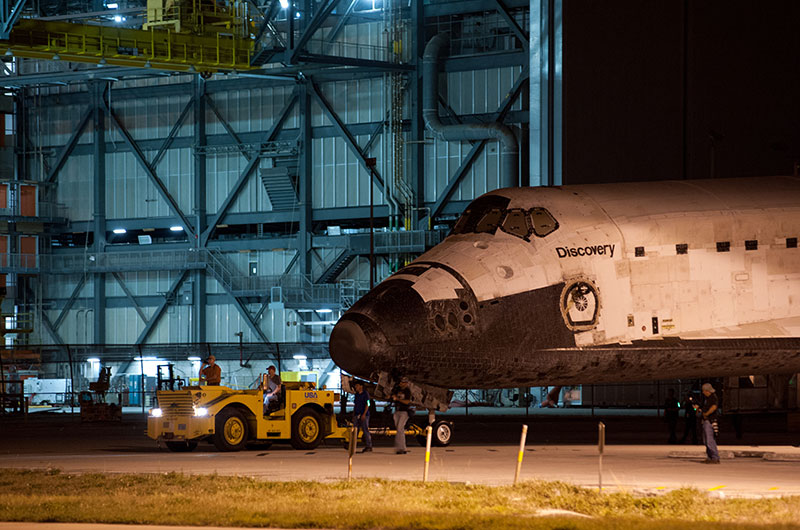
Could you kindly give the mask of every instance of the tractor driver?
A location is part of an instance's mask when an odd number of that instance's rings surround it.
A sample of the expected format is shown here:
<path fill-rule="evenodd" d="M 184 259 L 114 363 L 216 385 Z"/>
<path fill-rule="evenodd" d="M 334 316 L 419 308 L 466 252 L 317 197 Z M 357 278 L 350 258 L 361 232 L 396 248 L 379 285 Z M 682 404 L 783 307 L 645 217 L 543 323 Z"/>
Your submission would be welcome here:
<path fill-rule="evenodd" d="M 211 386 L 219 386 L 221 381 L 221 370 L 220 366 L 215 364 L 215 357 L 211 354 L 201 367 L 199 374 L 199 383 Z"/>
<path fill-rule="evenodd" d="M 264 415 L 268 415 L 270 407 L 273 403 L 277 403 L 280 398 L 281 388 L 282 382 L 280 376 L 276 374 L 276 369 L 274 365 L 270 365 L 267 370 L 267 376 L 263 384 L 267 385 L 263 388 L 264 392 L 264 400 L 263 405 L 264 411 Z"/>

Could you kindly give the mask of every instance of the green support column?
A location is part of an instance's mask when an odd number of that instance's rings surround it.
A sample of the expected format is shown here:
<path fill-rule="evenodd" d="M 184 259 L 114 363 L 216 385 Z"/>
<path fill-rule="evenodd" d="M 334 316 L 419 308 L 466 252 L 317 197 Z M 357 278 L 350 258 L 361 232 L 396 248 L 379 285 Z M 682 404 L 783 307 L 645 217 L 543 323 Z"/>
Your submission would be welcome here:
<path fill-rule="evenodd" d="M 93 238 L 93 251 L 97 254 L 103 253 L 107 244 L 106 239 L 106 166 L 105 131 L 106 105 L 104 97 L 108 84 L 104 81 L 89 82 L 89 89 L 92 97 L 93 113 L 92 117 L 93 135 L 93 157 L 94 163 L 93 186 Z M 105 313 L 106 303 L 105 274 L 96 272 L 93 277 L 94 296 L 93 301 L 93 318 L 94 326 L 93 343 L 102 344 L 106 339 Z"/>
<path fill-rule="evenodd" d="M 562 0 L 530 0 L 530 130 L 529 137 L 530 167 L 530 185 L 562 185 L 562 100 L 563 58 Z"/>
<path fill-rule="evenodd" d="M 311 111 L 310 107 L 311 103 L 310 86 L 306 82 L 302 88 L 299 103 L 301 139 L 298 158 L 299 170 L 299 217 L 298 244 L 298 261 L 299 271 L 303 274 L 311 274 L 311 264 L 309 257 L 311 234 L 312 228 L 311 224 L 312 206 L 312 148 Z"/>
<path fill-rule="evenodd" d="M 425 148 L 424 143 L 425 135 L 425 124 L 422 115 L 422 57 L 426 43 L 423 4 L 423 0 L 411 0 L 411 25 L 412 31 L 416 38 L 412 39 L 412 59 L 416 67 L 414 71 L 410 72 L 409 94 L 411 127 L 410 133 L 411 143 L 407 148 L 410 155 L 410 173 L 416 176 L 410 180 L 415 199 L 414 225 L 419 229 L 427 229 L 428 225 L 427 215 L 431 212 L 426 212 L 421 209 L 425 202 Z"/>
<path fill-rule="evenodd" d="M 194 176 L 195 180 L 194 199 L 194 214 L 195 232 L 199 236 L 195 240 L 195 247 L 199 250 L 202 245 L 202 239 L 199 235 L 204 233 L 206 226 L 206 189 L 207 169 L 205 152 L 201 147 L 205 146 L 207 142 L 205 93 L 205 81 L 197 74 L 194 81 L 195 96 L 194 111 L 194 143 L 196 147 L 194 153 Z M 193 273 L 193 288 L 191 341 L 196 342 L 206 342 L 206 312 L 207 304 L 206 281 L 206 271 L 198 270 Z"/>

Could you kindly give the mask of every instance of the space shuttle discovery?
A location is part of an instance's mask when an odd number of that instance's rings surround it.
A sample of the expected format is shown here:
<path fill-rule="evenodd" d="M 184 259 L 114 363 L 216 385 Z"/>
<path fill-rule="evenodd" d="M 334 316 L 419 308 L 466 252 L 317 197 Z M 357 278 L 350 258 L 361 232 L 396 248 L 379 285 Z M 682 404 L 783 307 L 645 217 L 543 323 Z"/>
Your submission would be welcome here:
<path fill-rule="evenodd" d="M 448 399 L 436 389 L 512 387 L 621 382 L 675 378 L 800 372 L 800 179 L 793 177 L 749 178 L 497 189 L 472 201 L 444 241 L 379 284 L 346 312 L 334 328 L 330 341 L 331 356 L 338 366 L 356 376 L 389 383 L 401 374 L 429 393 L 436 407 Z"/>

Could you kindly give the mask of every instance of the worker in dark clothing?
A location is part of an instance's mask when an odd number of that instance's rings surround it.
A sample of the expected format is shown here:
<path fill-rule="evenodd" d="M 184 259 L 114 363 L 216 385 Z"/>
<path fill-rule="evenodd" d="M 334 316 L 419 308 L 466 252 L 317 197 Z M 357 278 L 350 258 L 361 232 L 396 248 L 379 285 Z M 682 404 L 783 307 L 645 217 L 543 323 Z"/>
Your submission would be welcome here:
<path fill-rule="evenodd" d="M 212 354 L 201 367 L 199 374 L 199 383 L 202 385 L 216 386 L 220 385 L 221 379 L 221 367 L 215 363 L 215 358 Z"/>
<path fill-rule="evenodd" d="M 680 404 L 675 395 L 674 389 L 670 388 L 667 392 L 667 396 L 665 400 L 664 407 L 665 410 L 664 415 L 665 421 L 667 422 L 669 430 L 669 436 L 668 443 L 673 444 L 677 443 L 676 429 L 679 417 Z"/>
<path fill-rule="evenodd" d="M 267 369 L 267 374 L 263 378 L 261 383 L 257 389 L 264 391 L 263 400 L 263 413 L 265 416 L 269 414 L 271 410 L 275 408 L 279 403 L 281 393 L 282 383 L 280 376 L 276 374 L 276 369 L 274 365 L 270 365 Z"/>
<path fill-rule="evenodd" d="M 695 446 L 698 442 L 697 427 L 697 415 L 696 406 L 698 404 L 690 392 L 687 396 L 683 406 L 684 410 L 684 421 L 685 419 L 684 432 L 680 443 L 686 443 L 690 433 L 691 433 L 691 443 Z"/>
<path fill-rule="evenodd" d="M 411 398 L 411 393 L 409 387 L 409 380 L 403 376 L 400 380 L 397 386 L 392 390 L 391 399 L 395 407 L 394 418 L 396 430 L 395 441 L 394 446 L 397 454 L 405 454 L 408 452 L 406 448 L 405 427 L 409 418 Z"/>
<path fill-rule="evenodd" d="M 716 395 L 715 390 L 709 382 L 702 385 L 703 402 L 699 409 L 701 413 L 701 421 L 703 440 L 706 447 L 707 458 L 705 464 L 720 464 L 720 459 L 718 449 L 716 442 L 716 436 L 718 432 L 718 399 Z"/>
<path fill-rule="evenodd" d="M 357 380 L 354 384 L 356 392 L 354 399 L 353 423 L 357 435 L 360 428 L 363 432 L 363 438 L 365 446 L 362 452 L 364 453 L 373 451 L 372 442 L 369 428 L 370 406 L 370 397 L 364 386 L 363 382 Z"/>

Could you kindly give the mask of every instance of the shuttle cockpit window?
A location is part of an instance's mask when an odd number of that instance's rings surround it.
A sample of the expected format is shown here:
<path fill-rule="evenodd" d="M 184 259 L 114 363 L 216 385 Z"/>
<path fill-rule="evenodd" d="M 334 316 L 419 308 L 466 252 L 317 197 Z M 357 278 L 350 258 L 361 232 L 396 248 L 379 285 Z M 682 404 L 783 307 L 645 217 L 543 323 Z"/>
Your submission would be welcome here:
<path fill-rule="evenodd" d="M 559 227 L 558 222 L 553 217 L 550 212 L 543 208 L 532 208 L 531 210 L 530 217 L 534 234 L 539 237 L 545 237 L 554 231 Z"/>
<path fill-rule="evenodd" d="M 486 195 L 473 201 L 463 213 L 453 228 L 452 234 L 463 234 L 480 232 L 494 234 L 511 199 L 495 195 Z"/>
<path fill-rule="evenodd" d="M 504 210 L 496 208 L 492 208 L 486 212 L 483 216 L 477 223 L 475 228 L 475 232 L 480 233 L 489 233 L 494 234 L 504 216 Z"/>
<path fill-rule="evenodd" d="M 531 228 L 528 224 L 528 217 L 524 209 L 510 209 L 506 215 L 501 228 L 505 232 L 518 237 L 528 240 L 531 232 Z"/>
<path fill-rule="evenodd" d="M 529 241 L 532 233 L 538 237 L 545 237 L 554 231 L 560 226 L 547 209 L 536 207 L 527 210 L 520 208 L 507 209 L 510 199 L 493 195 L 486 195 L 472 202 L 456 223 L 451 234 L 459 234 L 480 233 L 495 234 L 498 228 L 511 235 Z"/>

